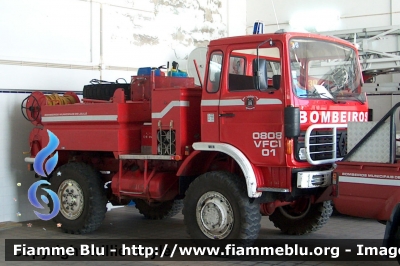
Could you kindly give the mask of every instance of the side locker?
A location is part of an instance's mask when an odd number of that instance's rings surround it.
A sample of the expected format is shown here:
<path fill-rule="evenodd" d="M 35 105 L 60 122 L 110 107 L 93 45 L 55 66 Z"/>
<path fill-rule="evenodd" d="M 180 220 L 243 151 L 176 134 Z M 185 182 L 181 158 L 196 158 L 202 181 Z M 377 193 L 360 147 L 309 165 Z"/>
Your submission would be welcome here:
<path fill-rule="evenodd" d="M 200 131 L 199 124 L 199 110 L 201 95 L 200 89 L 195 87 L 193 78 L 177 77 L 156 77 L 156 88 L 152 91 L 153 95 L 152 100 L 152 151 L 152 155 L 179 156 L 183 156 L 187 150 L 191 147 L 192 143 L 199 140 Z M 164 84 L 160 88 L 158 84 Z"/>

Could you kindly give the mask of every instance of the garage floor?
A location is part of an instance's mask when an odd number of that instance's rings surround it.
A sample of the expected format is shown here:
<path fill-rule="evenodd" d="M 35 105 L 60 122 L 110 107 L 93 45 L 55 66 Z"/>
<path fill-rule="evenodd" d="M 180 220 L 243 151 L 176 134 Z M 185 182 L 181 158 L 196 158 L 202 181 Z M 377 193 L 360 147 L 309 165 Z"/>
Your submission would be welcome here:
<path fill-rule="evenodd" d="M 5 262 L 4 254 L 5 250 L 5 239 L 117 239 L 188 239 L 183 220 L 183 216 L 180 214 L 170 219 L 158 221 L 147 220 L 140 215 L 135 207 L 129 206 L 119 208 L 115 208 L 108 212 L 102 226 L 95 232 L 91 234 L 81 235 L 68 235 L 61 232 L 53 222 L 37 220 L 23 223 L 21 227 L 16 227 L 0 231 L 0 265 L 43 265 L 43 262 L 25 262 L 9 261 Z M 320 230 L 312 234 L 305 236 L 295 236 L 289 238 L 335 239 L 380 239 L 383 237 L 385 226 L 373 220 L 363 219 L 344 216 L 340 215 L 332 216 L 326 225 Z M 88 266 L 107 265 L 184 265 L 273 265 L 378 265 L 398 265 L 397 262 L 327 262 L 305 261 L 232 261 L 225 259 L 219 261 L 196 262 L 190 261 L 153 261 L 131 262 L 127 261 L 119 262 L 52 262 L 58 266 L 65 265 L 84 265 Z M 267 217 L 262 217 L 262 225 L 259 237 L 261 238 L 284 239 L 289 237 L 280 233 L 280 231 L 274 227 Z"/>

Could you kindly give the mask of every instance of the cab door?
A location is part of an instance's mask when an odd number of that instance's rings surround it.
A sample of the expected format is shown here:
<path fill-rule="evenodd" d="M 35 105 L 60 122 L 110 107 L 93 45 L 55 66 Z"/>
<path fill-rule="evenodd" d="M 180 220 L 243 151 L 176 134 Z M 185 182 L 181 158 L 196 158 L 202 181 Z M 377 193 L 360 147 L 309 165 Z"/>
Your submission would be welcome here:
<path fill-rule="evenodd" d="M 255 88 L 253 80 L 253 63 L 256 58 L 256 49 L 247 49 L 243 47 L 239 49 L 233 49 L 230 54 L 226 56 L 225 63 L 230 66 L 226 69 L 226 79 L 222 81 L 218 114 L 219 118 L 219 134 L 221 142 L 231 144 L 240 150 L 249 158 L 251 162 L 257 165 L 284 165 L 283 119 L 284 101 L 284 91 L 282 88 L 274 89 L 272 85 L 273 76 L 275 75 L 282 80 L 281 71 L 281 56 L 280 48 L 275 46 L 271 48 L 267 43 L 259 51 L 260 58 L 267 59 L 267 68 L 268 82 L 269 86 L 268 91 L 260 91 Z"/>
<path fill-rule="evenodd" d="M 217 49 L 218 50 L 211 51 L 207 68 L 208 71 L 205 80 L 205 89 L 202 94 L 201 109 L 201 138 L 203 142 L 219 142 L 219 121 L 219 105 L 221 89 L 221 82 L 223 55 L 222 51 Z"/>

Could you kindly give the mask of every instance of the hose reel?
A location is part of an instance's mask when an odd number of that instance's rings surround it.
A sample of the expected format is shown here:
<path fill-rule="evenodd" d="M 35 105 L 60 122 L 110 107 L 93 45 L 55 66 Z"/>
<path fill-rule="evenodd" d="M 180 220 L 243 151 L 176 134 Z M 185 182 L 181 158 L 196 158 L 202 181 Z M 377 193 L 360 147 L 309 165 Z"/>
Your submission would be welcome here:
<path fill-rule="evenodd" d="M 21 104 L 21 110 L 22 114 L 26 120 L 30 121 L 32 124 L 36 125 L 41 124 L 41 107 L 47 105 L 47 106 L 64 105 L 70 104 L 79 103 L 80 101 L 77 95 L 73 92 L 66 92 L 62 97 L 56 93 L 50 95 L 46 95 L 41 92 L 34 92 L 24 99 Z"/>

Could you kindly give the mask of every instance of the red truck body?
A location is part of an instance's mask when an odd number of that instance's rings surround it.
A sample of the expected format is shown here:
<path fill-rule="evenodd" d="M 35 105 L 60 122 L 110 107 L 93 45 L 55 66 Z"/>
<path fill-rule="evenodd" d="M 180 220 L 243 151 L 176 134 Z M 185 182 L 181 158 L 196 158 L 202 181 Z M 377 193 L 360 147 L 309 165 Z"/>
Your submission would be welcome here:
<path fill-rule="evenodd" d="M 349 148 L 349 152 L 343 159 L 343 161 L 337 162 L 333 175 L 334 182 L 338 184 L 338 197 L 333 200 L 335 207 L 340 213 L 352 216 L 374 219 L 386 224 L 383 245 L 387 247 L 398 247 L 400 216 L 400 163 L 396 145 L 396 130 L 395 119 L 400 102 L 398 103 L 378 122 L 371 122 L 367 124 L 361 125 L 359 123 L 349 124 L 348 133 L 349 142 L 353 142 Z"/>
<path fill-rule="evenodd" d="M 163 218 L 162 209 L 174 210 L 174 203 L 184 198 L 185 221 L 193 238 L 254 238 L 258 235 L 260 214 L 269 215 L 276 226 L 286 233 L 295 234 L 307 233 L 319 228 L 330 214 L 330 200 L 334 193 L 331 181 L 332 164 L 346 154 L 345 140 L 346 123 L 350 121 L 368 121 L 367 104 L 361 93 L 362 78 L 356 49 L 348 42 L 331 37 L 300 33 L 276 33 L 226 38 L 211 41 L 208 47 L 206 73 L 202 87 L 195 86 L 193 78 L 148 75 L 133 77 L 128 89 L 116 89 L 108 100 L 100 100 L 107 92 L 98 87 L 88 88 L 82 101 L 66 105 L 50 104 L 45 95 L 36 92 L 26 99 L 27 117 L 36 125 L 30 136 L 31 156 L 25 160 L 33 164 L 36 154 L 48 144 L 47 130 L 51 130 L 59 139 L 57 173 L 70 172 L 85 172 L 83 180 L 99 173 L 100 185 L 109 184 L 104 192 L 108 200 L 122 204 L 134 199 L 139 210 L 148 218 Z M 75 180 L 72 174 L 66 179 L 53 174 L 49 178 L 56 184 L 54 188 L 62 198 L 65 183 L 74 185 L 78 197 L 86 197 L 85 185 Z M 66 231 L 85 232 L 89 230 L 74 219 L 68 219 L 70 208 L 67 203 L 57 219 L 62 220 Z M 254 233 L 242 233 L 248 229 L 239 218 L 255 220 L 249 223 Z M 329 211 L 318 212 L 320 204 Z M 214 198 L 226 203 L 216 204 Z M 78 213 L 85 212 L 81 206 Z"/>
<path fill-rule="evenodd" d="M 334 178 L 338 180 L 340 190 L 339 197 L 334 199 L 335 206 L 339 212 L 350 215 L 355 216 L 375 219 L 383 221 L 388 221 L 400 200 L 400 165 L 396 145 L 395 115 L 400 103 L 398 103 L 378 122 L 370 122 L 371 125 L 355 123 L 349 127 L 348 134 L 349 140 L 353 142 L 348 153 L 337 165 L 334 171 Z"/>
<path fill-rule="evenodd" d="M 335 172 L 339 177 L 339 196 L 334 199 L 335 208 L 341 213 L 353 216 L 368 218 L 384 221 L 388 221 L 395 207 L 400 201 L 400 163 L 398 162 L 392 164 L 382 163 L 354 162 L 338 162 L 338 166 Z"/>
<path fill-rule="evenodd" d="M 337 210 L 343 214 L 386 221 L 390 220 L 390 218 L 396 205 L 400 202 L 400 165 L 396 151 L 396 146 L 395 115 L 400 103 L 398 103 L 378 122 L 371 122 L 362 124 L 358 123 L 349 124 L 348 132 L 349 152 L 342 160 L 336 163 L 336 168 L 334 171 L 334 179 L 338 180 L 340 192 L 338 197 L 334 199 L 334 203 Z"/>

